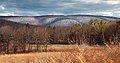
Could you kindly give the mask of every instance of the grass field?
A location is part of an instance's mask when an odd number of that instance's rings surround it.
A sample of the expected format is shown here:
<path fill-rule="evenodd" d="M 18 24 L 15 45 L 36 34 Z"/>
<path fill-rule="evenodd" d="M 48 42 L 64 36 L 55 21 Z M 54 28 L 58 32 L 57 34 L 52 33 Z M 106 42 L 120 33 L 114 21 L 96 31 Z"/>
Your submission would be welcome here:
<path fill-rule="evenodd" d="M 48 48 L 48 52 L 30 53 L 13 54 L 10 54 L 0 55 L 0 63 L 120 63 L 120 46 L 116 45 L 118 46 L 109 45 L 103 46 L 96 46 L 80 45 L 82 46 L 74 45 L 49 45 Z"/>

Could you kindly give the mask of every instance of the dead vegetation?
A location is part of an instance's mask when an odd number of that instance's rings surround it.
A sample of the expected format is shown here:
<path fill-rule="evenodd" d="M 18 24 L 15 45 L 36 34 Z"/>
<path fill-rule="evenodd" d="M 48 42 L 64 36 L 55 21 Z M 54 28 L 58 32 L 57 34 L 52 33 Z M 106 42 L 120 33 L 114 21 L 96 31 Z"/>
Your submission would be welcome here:
<path fill-rule="evenodd" d="M 76 24 L 72 26 L 66 27 L 53 26 L 43 27 L 35 26 L 31 26 L 28 24 L 19 27 L 9 26 L 1 26 L 0 29 L 0 63 L 120 63 L 120 21 L 116 21 L 112 22 L 105 21 L 91 20 L 89 24 Z M 59 44 L 61 45 L 58 45 Z"/>
<path fill-rule="evenodd" d="M 68 46 L 66 45 L 61 45 L 55 46 L 57 45 L 53 45 L 48 49 L 53 49 L 57 51 L 55 53 L 54 51 L 49 52 L 33 53 L 19 54 L 1 55 L 0 58 L 0 63 L 120 63 L 120 47 L 118 46 L 109 46 L 109 49 L 108 46 L 96 46 L 92 47 L 94 46 L 83 45 L 79 46 L 80 45 L 69 45 L 74 48 L 73 49 L 68 51 L 65 50 L 70 48 L 65 46 Z M 56 50 L 61 50 L 61 51 L 58 51 Z M 60 49 L 64 49 L 62 50 Z"/>

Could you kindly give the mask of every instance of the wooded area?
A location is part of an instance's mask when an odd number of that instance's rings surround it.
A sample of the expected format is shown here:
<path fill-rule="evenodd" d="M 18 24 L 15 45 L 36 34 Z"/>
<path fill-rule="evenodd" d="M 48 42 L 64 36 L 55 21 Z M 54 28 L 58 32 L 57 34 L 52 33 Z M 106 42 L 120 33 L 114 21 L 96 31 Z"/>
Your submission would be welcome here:
<path fill-rule="evenodd" d="M 7 53 L 5 54 L 12 53 L 19 53 L 32 52 L 36 52 L 47 51 L 47 48 L 49 44 L 78 44 L 80 45 L 84 43 L 91 45 L 96 45 L 96 44 L 100 45 L 104 45 L 105 43 L 110 44 L 118 44 L 116 43 L 120 42 L 120 21 L 107 21 L 91 20 L 90 23 L 84 24 L 86 23 L 80 24 L 76 24 L 72 26 L 65 26 L 67 27 L 61 26 L 32 26 L 28 24 L 17 27 L 18 26 L 6 26 L 8 25 L 2 26 L 0 28 L 0 53 L 2 54 Z"/>

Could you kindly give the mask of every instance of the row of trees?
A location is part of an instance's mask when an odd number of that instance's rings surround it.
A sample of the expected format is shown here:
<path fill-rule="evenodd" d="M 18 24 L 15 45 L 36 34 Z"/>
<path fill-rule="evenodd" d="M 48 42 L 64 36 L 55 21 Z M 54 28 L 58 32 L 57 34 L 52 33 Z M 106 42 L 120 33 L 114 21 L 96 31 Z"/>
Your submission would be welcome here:
<path fill-rule="evenodd" d="M 39 51 L 46 51 L 47 49 L 47 45 L 49 41 L 48 40 L 48 36 L 49 38 L 48 32 L 46 28 L 47 27 L 31 27 L 31 26 L 27 24 L 27 25 L 19 27 L 8 26 L 4 26 L 0 27 L 0 52 L 3 53 L 16 53 L 20 52 L 20 53 L 24 52 Z"/>
<path fill-rule="evenodd" d="M 14 53 L 23 52 L 42 51 L 47 51 L 48 44 L 81 44 L 86 43 L 90 45 L 94 45 L 98 44 L 100 45 L 104 45 L 104 43 L 111 43 L 115 44 L 119 43 L 120 39 L 120 21 L 110 21 L 112 22 L 105 21 L 91 20 L 89 24 L 85 24 L 79 25 L 81 24 L 76 24 L 72 26 L 65 27 L 61 26 L 51 26 L 45 27 L 35 26 L 31 26 L 28 24 L 27 24 L 23 26 L 18 27 L 12 26 L 1 26 L 0 29 L 0 52 L 3 53 Z"/>

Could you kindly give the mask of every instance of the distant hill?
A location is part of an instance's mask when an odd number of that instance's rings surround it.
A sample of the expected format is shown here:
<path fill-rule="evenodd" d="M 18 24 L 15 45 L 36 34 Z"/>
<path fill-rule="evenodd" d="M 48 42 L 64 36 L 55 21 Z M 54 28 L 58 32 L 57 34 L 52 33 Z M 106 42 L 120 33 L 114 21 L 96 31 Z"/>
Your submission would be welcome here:
<path fill-rule="evenodd" d="M 5 25 L 14 26 L 21 26 L 26 24 L 23 24 L 11 21 L 3 19 L 0 19 L 0 26 L 7 26 Z"/>
<path fill-rule="evenodd" d="M 42 16 L 1 16 L 0 19 L 11 21 L 12 22 L 8 22 L 10 23 L 14 22 L 13 23 L 17 22 L 15 23 L 20 23 L 24 24 L 28 23 L 32 25 L 36 25 L 47 26 L 68 26 L 78 23 L 76 24 L 88 23 L 90 23 L 88 22 L 92 19 L 95 19 L 103 21 L 109 21 L 120 20 L 120 18 L 107 16 L 92 15 L 66 15 L 68 16 L 62 15 L 46 15 Z"/>

